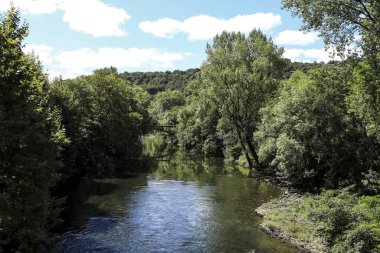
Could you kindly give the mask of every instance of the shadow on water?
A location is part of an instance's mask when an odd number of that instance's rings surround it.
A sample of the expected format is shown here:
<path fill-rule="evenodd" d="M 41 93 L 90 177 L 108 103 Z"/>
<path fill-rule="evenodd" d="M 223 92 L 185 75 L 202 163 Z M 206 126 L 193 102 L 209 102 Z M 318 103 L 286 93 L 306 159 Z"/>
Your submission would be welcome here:
<path fill-rule="evenodd" d="M 62 215 L 64 222 L 59 231 L 65 231 L 82 227 L 87 221 L 89 217 L 100 216 L 110 216 L 113 212 L 104 208 L 95 199 L 105 199 L 109 200 L 108 196 L 112 196 L 119 190 L 120 186 L 113 180 L 99 180 L 86 178 L 82 178 L 73 185 L 67 194 L 65 205 Z M 147 184 L 146 178 L 140 176 L 138 180 L 136 180 L 132 176 L 133 180 L 130 180 L 131 184 L 131 188 Z"/>
<path fill-rule="evenodd" d="M 94 180 L 84 179 L 73 189 L 67 200 L 68 210 L 66 214 L 71 225 L 54 249 L 54 253 L 99 252 L 249 252 L 254 249 L 258 253 L 292 253 L 296 250 L 264 234 L 258 227 L 261 220 L 254 211 L 261 203 L 279 195 L 279 189 L 245 176 L 249 172 L 243 169 L 226 166 L 222 159 L 198 157 L 184 152 L 176 152 L 172 154 L 165 148 L 160 147 L 155 144 L 146 143 L 144 157 L 141 161 L 149 161 L 153 157 L 168 154 L 165 160 L 144 163 L 149 165 L 149 173 L 137 174 L 133 177 Z"/>

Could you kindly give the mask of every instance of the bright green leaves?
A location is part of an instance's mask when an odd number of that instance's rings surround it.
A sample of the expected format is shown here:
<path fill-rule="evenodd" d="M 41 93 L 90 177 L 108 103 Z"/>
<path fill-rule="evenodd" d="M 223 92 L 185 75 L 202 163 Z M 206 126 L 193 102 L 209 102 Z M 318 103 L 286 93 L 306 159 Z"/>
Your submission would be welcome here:
<path fill-rule="evenodd" d="M 285 61 L 282 57 L 283 50 L 278 48 L 264 35 L 259 31 L 253 30 L 247 37 L 240 33 L 230 33 L 224 32 L 220 35 L 216 36 L 212 45 L 208 45 L 206 50 L 207 54 L 207 59 L 201 70 L 203 81 L 210 92 L 210 97 L 217 106 L 222 116 L 229 120 L 234 127 L 243 150 L 251 168 L 253 163 L 249 160 L 255 160 L 256 166 L 259 170 L 260 166 L 256 153 L 252 138 L 252 133 L 256 128 L 260 120 L 259 111 L 270 97 L 273 96 L 285 66 Z"/>
<path fill-rule="evenodd" d="M 356 252 L 365 253 L 377 252 L 380 241 L 379 219 L 380 203 L 379 196 L 368 197 L 360 197 L 345 189 L 336 191 L 327 191 L 318 196 L 303 198 L 307 213 L 309 218 L 318 224 L 318 233 L 326 238 L 329 248 L 332 253 L 348 252 L 352 253 Z"/>
<path fill-rule="evenodd" d="M 380 38 L 379 34 L 380 28 L 379 24 L 380 20 L 380 5 L 379 1 L 363 0 L 337 0 L 333 1 L 319 0 L 282 0 L 284 8 L 291 10 L 294 16 L 302 18 L 304 22 L 304 29 L 307 30 L 313 29 L 319 32 L 328 46 L 335 45 L 339 54 L 344 55 L 347 46 L 356 42 L 362 47 L 366 55 L 379 59 L 378 57 Z M 357 38 L 360 34 L 361 39 Z"/>
<path fill-rule="evenodd" d="M 64 154 L 65 166 L 63 173 L 66 177 L 76 173 L 82 173 L 99 176 L 112 175 L 118 164 L 134 157 L 141 152 L 140 136 L 145 134 L 150 130 L 151 120 L 147 109 L 150 102 L 150 96 L 140 87 L 128 85 L 117 73 L 116 68 L 97 70 L 93 75 L 64 81 L 58 80 L 52 84 L 50 90 L 52 103 L 62 111 L 62 122 L 66 128 L 66 133 L 70 141 L 70 145 L 66 147 Z"/>
<path fill-rule="evenodd" d="M 175 90 L 169 90 L 167 91 L 163 91 L 156 94 L 151 102 L 149 110 L 150 114 L 158 126 L 162 126 L 161 131 L 166 141 L 170 143 L 176 143 L 177 141 L 174 130 L 169 129 L 171 125 L 175 127 L 178 123 L 178 113 L 180 109 L 185 103 L 185 97 L 183 93 L 179 91 Z"/>
<path fill-rule="evenodd" d="M 367 173 L 370 168 L 375 169 L 378 163 L 377 148 L 378 144 L 374 143 L 372 138 L 367 137 L 363 128 L 358 124 L 357 119 L 348 113 L 349 109 L 344 99 L 351 93 L 348 87 L 349 68 L 325 65 L 327 66 L 311 71 L 307 75 L 300 72 L 293 73 L 289 79 L 283 82 L 277 97 L 261 110 L 262 122 L 253 137 L 259 141 L 259 155 L 268 167 L 268 172 L 272 173 L 294 185 L 306 187 L 337 187 L 347 184 L 355 183 L 362 178 L 361 173 Z M 363 149 L 361 145 L 366 145 L 369 149 Z"/>
<path fill-rule="evenodd" d="M 373 74 L 372 67 L 367 61 L 364 62 L 362 62 L 356 67 L 350 80 L 351 95 L 347 98 L 350 108 L 362 121 L 365 125 L 368 135 L 375 136 L 380 143 L 380 80 Z"/>

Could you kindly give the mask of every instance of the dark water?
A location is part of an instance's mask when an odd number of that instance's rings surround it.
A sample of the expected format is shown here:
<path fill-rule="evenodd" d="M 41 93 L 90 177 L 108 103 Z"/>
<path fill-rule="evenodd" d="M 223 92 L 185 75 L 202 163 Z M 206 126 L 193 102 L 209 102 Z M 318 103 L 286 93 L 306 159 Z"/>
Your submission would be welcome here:
<path fill-rule="evenodd" d="M 54 252 L 171 252 L 248 252 L 252 251 L 272 253 L 283 252 L 298 252 L 287 245 L 264 234 L 258 227 L 261 219 L 255 215 L 255 208 L 269 199 L 278 196 L 279 190 L 262 182 L 244 177 L 245 171 L 232 168 L 225 166 L 221 160 L 215 159 L 201 159 L 192 157 L 185 153 L 177 152 L 174 156 L 157 158 L 162 161 L 150 163 L 153 172 L 123 179 L 84 180 L 74 188 L 68 199 L 68 203 L 70 207 L 67 223 L 71 225 L 72 230 L 64 234 L 64 238 L 56 247 Z M 157 151 L 154 147 L 150 147 L 150 151 Z"/>

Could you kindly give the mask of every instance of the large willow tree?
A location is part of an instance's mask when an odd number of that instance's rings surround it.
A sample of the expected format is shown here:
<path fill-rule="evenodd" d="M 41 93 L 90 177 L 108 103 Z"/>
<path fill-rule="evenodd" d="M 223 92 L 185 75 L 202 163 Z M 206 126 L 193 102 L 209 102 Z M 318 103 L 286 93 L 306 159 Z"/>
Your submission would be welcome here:
<path fill-rule="evenodd" d="M 206 45 L 207 60 L 203 65 L 201 71 L 205 84 L 210 90 L 211 98 L 215 103 L 223 116 L 227 118 L 233 126 L 247 160 L 251 168 L 255 167 L 260 170 L 261 165 L 257 155 L 255 143 L 251 135 L 256 129 L 260 119 L 259 111 L 275 91 L 283 72 L 285 61 L 282 57 L 283 49 L 277 47 L 260 30 L 254 30 L 247 36 L 241 33 L 233 33 L 225 32 L 215 37 L 212 45 Z"/>

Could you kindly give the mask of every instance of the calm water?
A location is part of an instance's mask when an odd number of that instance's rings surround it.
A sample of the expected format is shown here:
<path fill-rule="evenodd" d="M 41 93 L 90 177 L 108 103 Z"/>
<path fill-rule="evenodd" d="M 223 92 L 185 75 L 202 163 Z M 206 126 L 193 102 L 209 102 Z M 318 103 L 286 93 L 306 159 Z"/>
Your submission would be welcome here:
<path fill-rule="evenodd" d="M 278 196 L 280 190 L 256 180 L 246 178 L 242 175 L 246 172 L 237 170 L 224 165 L 222 161 L 217 159 L 201 159 L 192 157 L 185 153 L 178 152 L 170 157 L 161 157 L 159 161 L 149 163 L 152 172 L 123 179 L 84 180 L 74 188 L 68 199 L 69 210 L 67 223 L 71 226 L 71 231 L 64 234 L 64 238 L 55 248 L 54 253 L 69 252 L 186 252 L 248 252 L 252 251 L 272 253 L 282 252 L 291 253 L 297 251 L 287 245 L 264 234 L 258 227 L 261 219 L 255 215 L 254 209 L 262 203 L 271 198 Z"/>

